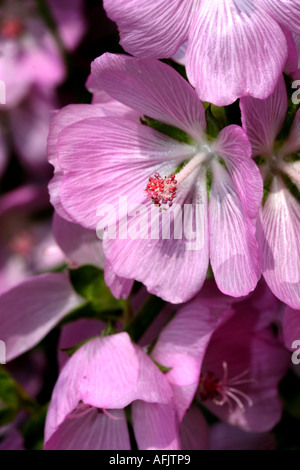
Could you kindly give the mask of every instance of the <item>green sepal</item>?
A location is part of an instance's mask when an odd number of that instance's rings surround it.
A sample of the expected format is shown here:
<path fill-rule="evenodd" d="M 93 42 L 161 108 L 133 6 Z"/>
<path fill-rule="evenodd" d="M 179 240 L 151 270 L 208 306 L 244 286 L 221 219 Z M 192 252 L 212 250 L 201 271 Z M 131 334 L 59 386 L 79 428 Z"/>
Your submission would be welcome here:
<path fill-rule="evenodd" d="M 144 116 L 144 118 L 139 120 L 141 123 L 158 131 L 178 141 L 191 145 L 195 144 L 195 140 L 192 137 L 182 130 L 178 128 L 161 122 L 157 120 L 151 118 L 147 116 Z"/>
<path fill-rule="evenodd" d="M 113 312 L 114 316 L 118 312 L 122 312 L 126 307 L 126 300 L 121 299 L 119 300 L 114 298 L 109 289 L 105 284 L 103 271 L 93 266 L 86 265 L 77 269 L 73 269 L 69 271 L 71 283 L 77 293 L 87 300 L 87 304 L 77 310 L 77 312 L 82 308 L 89 311 L 91 317 L 94 317 L 93 313 Z"/>

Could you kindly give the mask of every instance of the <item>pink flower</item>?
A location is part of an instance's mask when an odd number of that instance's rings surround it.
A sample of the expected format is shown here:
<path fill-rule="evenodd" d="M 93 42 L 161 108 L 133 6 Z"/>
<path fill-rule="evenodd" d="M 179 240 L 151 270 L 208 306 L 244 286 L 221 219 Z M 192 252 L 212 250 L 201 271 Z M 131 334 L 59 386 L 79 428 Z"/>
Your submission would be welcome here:
<path fill-rule="evenodd" d="M 170 386 L 164 375 L 145 353 L 137 346 L 132 343 L 126 332 L 113 335 L 92 339 L 79 348 L 65 365 L 61 372 L 53 392 L 46 420 L 45 437 L 45 449 L 59 449 L 126 450 L 130 449 L 129 435 L 124 408 L 131 404 L 132 424 L 136 441 L 139 449 L 179 449 L 178 425 Z"/>
<path fill-rule="evenodd" d="M 50 10 L 57 25 L 58 32 L 66 49 L 71 51 L 76 48 L 83 37 L 87 26 L 84 15 L 85 2 L 82 0 L 47 0 Z"/>
<path fill-rule="evenodd" d="M 31 276 L 59 266 L 64 263 L 64 255 L 56 243 L 51 231 L 51 220 L 46 218 L 38 221 L 34 220 L 34 216 L 48 208 L 48 196 L 46 188 L 35 185 L 28 185 L 7 193 L 0 198 L 0 222 L 1 226 L 0 241 L 0 294 L 25 279 Z"/>
<path fill-rule="evenodd" d="M 0 146 L 3 145 L 4 158 L 3 171 L 7 163 L 10 152 L 13 150 L 16 154 L 22 166 L 32 174 L 38 176 L 39 180 L 44 179 L 48 181 L 51 175 L 51 167 L 47 161 L 46 155 L 47 139 L 51 114 L 51 111 L 57 107 L 57 100 L 52 90 L 45 91 L 33 86 L 28 94 L 19 105 L 13 108 L 0 110 L 4 118 L 0 138 Z M 1 164 L 0 162 L 0 176 L 1 174 Z"/>
<path fill-rule="evenodd" d="M 230 104 L 238 98 L 249 95 L 262 99 L 267 97 L 274 89 L 279 75 L 283 70 L 287 56 L 287 43 L 280 25 L 284 25 L 289 30 L 300 35 L 300 6 L 297 0 L 216 0 L 175 0 L 171 2 L 160 0 L 149 2 L 145 0 L 132 0 L 124 2 L 123 0 L 104 0 L 104 6 L 109 17 L 117 23 L 121 38 L 121 44 L 128 53 L 143 58 L 171 58 L 187 40 L 186 62 L 187 74 L 190 82 L 196 89 L 201 100 L 211 102 L 219 106 Z"/>
<path fill-rule="evenodd" d="M 256 432 L 264 432 L 272 429 L 281 418 L 282 406 L 278 392 L 278 384 L 287 371 L 290 364 L 289 355 L 280 341 L 273 332 L 270 314 L 272 306 L 267 303 L 260 305 L 265 296 L 264 292 L 255 292 L 244 301 L 240 301 L 221 295 L 214 295 L 212 291 L 207 297 L 200 295 L 180 309 L 174 319 L 169 322 L 160 335 L 151 354 L 155 360 L 166 367 L 172 368 L 165 374 L 171 385 L 180 421 L 183 419 L 194 398 L 223 421 L 247 431 Z M 184 426 L 193 425 L 186 422 Z"/>
<path fill-rule="evenodd" d="M 120 206 L 120 197 L 126 198 L 135 223 L 139 220 L 136 211 L 142 204 L 147 214 L 154 213 L 154 220 L 164 228 L 163 215 L 157 206 L 166 207 L 168 216 L 175 198 L 177 208 L 174 212 L 178 225 L 183 226 L 177 211 L 188 208 L 184 215 L 185 239 L 178 237 L 173 226 L 168 240 L 166 236 L 151 237 L 149 223 L 144 219 L 138 236 L 104 240 L 103 246 L 106 259 L 118 276 L 142 281 L 149 291 L 173 303 L 183 302 L 197 293 L 203 284 L 210 260 L 218 287 L 225 293 L 235 296 L 245 295 L 254 288 L 260 275 L 260 269 L 257 257 L 255 234 L 256 217 L 262 196 L 262 182 L 256 166 L 251 158 L 251 150 L 245 134 L 240 127 L 232 125 L 222 130 L 214 143 L 205 137 L 206 121 L 203 107 L 192 87 L 173 69 L 158 61 L 144 60 L 109 54 L 105 54 L 92 63 L 92 86 L 110 95 L 110 99 L 90 105 L 75 105 L 64 109 L 55 116 L 51 125 L 48 146 L 49 161 L 55 166 L 55 176 L 50 185 L 51 201 L 61 216 L 95 231 L 99 220 L 96 214 L 99 206 L 109 204 L 112 209 L 108 216 L 107 225 L 115 222 L 113 215 L 118 213 L 118 220 L 121 225 L 127 215 L 126 203 Z M 137 121 L 145 116 L 183 130 L 189 143 L 181 142 Z M 213 179 L 208 203 L 206 181 L 207 174 L 212 175 Z M 162 196 L 154 187 L 154 182 L 166 185 Z M 194 246 L 187 249 L 187 242 L 195 242 Z"/>
<path fill-rule="evenodd" d="M 57 108 L 57 102 L 54 93 L 55 87 L 64 80 L 66 72 L 63 55 L 53 34 L 43 20 L 34 1 L 30 0 L 24 0 L 20 2 L 16 0 L 5 0 L 0 7 L 0 80 L 5 83 L 5 104 L 1 104 L 0 155 L 0 176 L 4 171 L 9 154 L 9 141 L 13 142 L 14 149 L 21 158 L 21 163 L 40 176 L 49 176 L 50 168 L 46 160 L 46 144 L 51 110 Z M 63 42 L 67 48 L 72 49 L 77 45 L 84 32 L 85 25 L 81 10 L 83 4 L 82 0 L 47 0 L 46 7 L 52 13 Z M 10 133 L 11 137 L 7 138 Z"/>
<path fill-rule="evenodd" d="M 299 206 L 300 172 L 299 159 L 296 153 L 300 151 L 300 110 L 297 111 L 288 136 L 285 142 L 276 142 L 276 138 L 282 127 L 286 116 L 287 108 L 287 97 L 284 81 L 281 77 L 274 93 L 264 101 L 251 98 L 242 98 L 240 102 L 243 126 L 251 143 L 254 157 L 262 156 L 258 161 L 266 188 L 269 192 L 265 202 L 261 209 L 258 227 L 258 238 L 261 254 L 263 275 L 273 293 L 281 300 L 296 309 L 300 309 L 300 229 Z"/>
<path fill-rule="evenodd" d="M 17 106 L 28 94 L 33 86 L 38 86 L 45 90 L 56 86 L 64 79 L 65 73 L 65 68 L 61 54 L 52 33 L 46 28 L 37 11 L 34 3 L 29 0 L 22 2 L 13 1 L 9 0 L 1 4 L 0 45 L 2 53 L 0 59 L 0 79 L 4 81 L 6 85 L 6 107 L 11 108 Z"/>

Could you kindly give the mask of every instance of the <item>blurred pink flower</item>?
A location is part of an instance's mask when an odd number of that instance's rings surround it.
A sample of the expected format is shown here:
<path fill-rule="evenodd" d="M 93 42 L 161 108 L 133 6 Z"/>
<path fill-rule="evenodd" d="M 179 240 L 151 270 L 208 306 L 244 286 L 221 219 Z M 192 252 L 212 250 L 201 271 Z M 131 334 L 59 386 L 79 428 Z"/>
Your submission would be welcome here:
<path fill-rule="evenodd" d="M 65 257 L 55 241 L 51 229 L 51 222 L 50 218 L 45 218 L 35 220 L 34 216 L 40 212 L 48 208 L 48 195 L 46 189 L 41 186 L 29 185 L 18 188 L 11 192 L 7 193 L 0 198 L 0 221 L 1 225 L 0 242 L 0 294 L 21 281 L 35 274 L 56 268 L 64 263 Z"/>
<path fill-rule="evenodd" d="M 49 176 L 50 170 L 46 160 L 46 145 L 50 116 L 50 112 L 57 107 L 55 89 L 64 79 L 66 75 L 66 68 L 61 47 L 58 43 L 55 36 L 44 21 L 37 7 L 36 2 L 29 0 L 18 1 L 14 0 L 5 0 L 0 7 L 0 47 L 1 51 L 0 60 L 0 80 L 5 83 L 5 104 L 1 104 L 0 115 L 1 119 L 0 140 L 0 175 L 4 171 L 10 151 L 8 145 L 11 140 L 16 151 L 25 167 L 41 176 Z M 57 23 L 58 31 L 61 35 L 62 43 L 67 48 L 72 49 L 77 45 L 83 34 L 85 27 L 85 22 L 82 12 L 83 2 L 79 0 L 74 1 L 66 0 L 48 0 L 48 5 Z"/>

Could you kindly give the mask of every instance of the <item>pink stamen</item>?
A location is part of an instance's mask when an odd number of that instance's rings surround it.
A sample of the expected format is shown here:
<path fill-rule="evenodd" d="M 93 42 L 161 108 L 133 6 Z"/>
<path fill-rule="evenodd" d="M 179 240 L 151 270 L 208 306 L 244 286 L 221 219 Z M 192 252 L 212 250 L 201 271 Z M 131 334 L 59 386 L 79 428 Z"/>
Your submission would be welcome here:
<path fill-rule="evenodd" d="M 231 379 L 228 379 L 228 370 L 227 363 L 223 361 L 223 377 L 221 380 L 216 377 L 213 372 L 207 371 L 202 374 L 201 373 L 198 390 L 199 396 L 202 401 L 210 400 L 217 405 L 222 406 L 226 403 L 228 405 L 230 414 L 234 411 L 234 405 L 244 412 L 246 408 L 242 400 L 243 399 L 249 407 L 253 406 L 253 401 L 247 394 L 233 386 L 254 382 L 252 378 L 247 379 L 242 377 L 248 374 L 249 370 L 244 371 Z"/>

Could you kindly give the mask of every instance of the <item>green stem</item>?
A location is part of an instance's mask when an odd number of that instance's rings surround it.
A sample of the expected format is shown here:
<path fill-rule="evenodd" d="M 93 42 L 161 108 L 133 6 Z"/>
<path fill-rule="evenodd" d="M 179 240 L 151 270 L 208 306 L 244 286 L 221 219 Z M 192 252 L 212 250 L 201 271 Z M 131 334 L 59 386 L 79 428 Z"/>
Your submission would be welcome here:
<path fill-rule="evenodd" d="M 142 336 L 146 330 L 158 315 L 166 304 L 166 302 L 160 298 L 153 295 L 151 295 L 146 302 L 124 330 L 126 331 L 134 342 L 137 342 Z"/>

